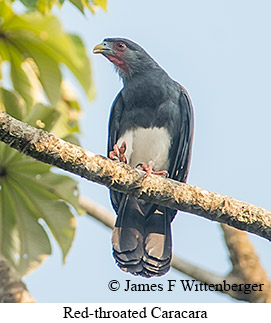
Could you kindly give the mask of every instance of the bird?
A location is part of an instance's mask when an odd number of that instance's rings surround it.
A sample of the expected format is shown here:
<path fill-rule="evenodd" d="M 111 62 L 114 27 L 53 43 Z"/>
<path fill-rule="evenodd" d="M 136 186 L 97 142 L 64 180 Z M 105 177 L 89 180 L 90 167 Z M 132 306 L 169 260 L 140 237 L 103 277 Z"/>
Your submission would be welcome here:
<path fill-rule="evenodd" d="M 105 38 L 102 42 L 94 47 L 93 53 L 102 55 L 112 62 L 123 83 L 123 87 L 117 95 L 112 105 L 109 119 L 107 152 L 109 158 L 126 163 L 132 167 L 141 167 L 146 173 L 145 177 L 152 173 L 161 176 L 167 176 L 172 179 L 182 182 L 186 182 L 190 165 L 192 150 L 194 119 L 193 107 L 189 94 L 183 86 L 171 78 L 167 73 L 140 45 L 126 38 Z M 117 216 L 112 235 L 113 255 L 117 264 L 123 271 L 147 278 L 164 275 L 169 271 L 172 258 L 172 244 L 171 223 L 176 214 L 176 210 L 141 200 L 129 195 L 112 190 L 110 190 L 110 199 Z"/>

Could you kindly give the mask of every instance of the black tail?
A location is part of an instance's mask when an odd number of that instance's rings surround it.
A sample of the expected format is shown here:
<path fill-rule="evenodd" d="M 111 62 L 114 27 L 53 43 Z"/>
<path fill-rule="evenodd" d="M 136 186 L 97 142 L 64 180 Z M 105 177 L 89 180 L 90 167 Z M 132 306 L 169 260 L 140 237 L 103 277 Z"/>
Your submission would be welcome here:
<path fill-rule="evenodd" d="M 137 200 L 136 198 L 123 195 L 118 210 L 118 215 L 112 237 L 113 249 L 113 254 L 116 261 L 120 268 L 135 275 L 139 275 L 147 277 L 160 276 L 164 274 L 169 270 L 172 254 L 171 229 L 172 212 L 177 213 L 164 207 L 159 207 L 146 202 Z"/>

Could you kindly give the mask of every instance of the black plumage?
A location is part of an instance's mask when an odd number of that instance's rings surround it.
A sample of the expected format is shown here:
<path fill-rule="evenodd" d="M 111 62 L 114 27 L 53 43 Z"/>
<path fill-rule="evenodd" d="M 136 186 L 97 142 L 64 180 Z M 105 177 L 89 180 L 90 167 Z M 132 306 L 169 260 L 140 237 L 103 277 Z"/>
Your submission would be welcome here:
<path fill-rule="evenodd" d="M 134 167 L 141 163 L 151 164 L 154 171 L 166 170 L 170 178 L 183 182 L 187 180 L 191 156 L 193 133 L 193 111 L 191 101 L 187 92 L 180 84 L 170 78 L 166 72 L 146 53 L 144 49 L 130 40 L 118 38 L 108 38 L 94 48 L 94 53 L 101 53 L 114 64 L 123 80 L 124 86 L 116 98 L 112 106 L 109 124 L 108 154 L 114 149 L 114 145 L 121 145 L 124 140 L 128 146 L 125 153 L 127 162 Z M 117 214 L 117 218 L 112 238 L 113 248 L 113 254 L 120 268 L 133 274 L 147 277 L 164 275 L 169 269 L 172 253 L 171 223 L 177 211 L 168 208 L 145 202 L 118 192 L 110 190 L 110 195 L 113 206 Z"/>

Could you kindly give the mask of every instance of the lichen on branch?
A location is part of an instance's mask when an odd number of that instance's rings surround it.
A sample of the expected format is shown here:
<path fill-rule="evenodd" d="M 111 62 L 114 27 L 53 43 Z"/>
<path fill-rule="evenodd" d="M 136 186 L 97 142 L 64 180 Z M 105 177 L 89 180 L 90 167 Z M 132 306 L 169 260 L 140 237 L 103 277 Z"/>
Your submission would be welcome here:
<path fill-rule="evenodd" d="M 143 200 L 194 214 L 250 232 L 267 239 L 271 241 L 271 212 L 248 203 L 239 201 L 227 196 L 205 190 L 198 187 L 168 179 L 155 175 L 150 175 L 146 177 L 144 172 L 132 168 L 128 165 L 114 161 L 87 151 L 80 147 L 62 140 L 47 132 L 33 127 L 27 124 L 17 120 L 8 115 L 4 111 L 0 111 L 0 140 L 19 151 L 38 160 L 55 166 L 87 179 L 109 187 L 114 190 L 132 195 Z"/>

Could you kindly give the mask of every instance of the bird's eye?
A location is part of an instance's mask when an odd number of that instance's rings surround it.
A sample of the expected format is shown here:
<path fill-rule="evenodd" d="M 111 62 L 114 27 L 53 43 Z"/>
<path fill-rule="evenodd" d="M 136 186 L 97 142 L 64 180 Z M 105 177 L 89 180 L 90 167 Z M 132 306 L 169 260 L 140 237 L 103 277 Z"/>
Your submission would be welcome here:
<path fill-rule="evenodd" d="M 123 50 L 127 47 L 126 46 L 123 42 L 118 42 L 117 44 L 117 48 L 121 50 Z"/>

